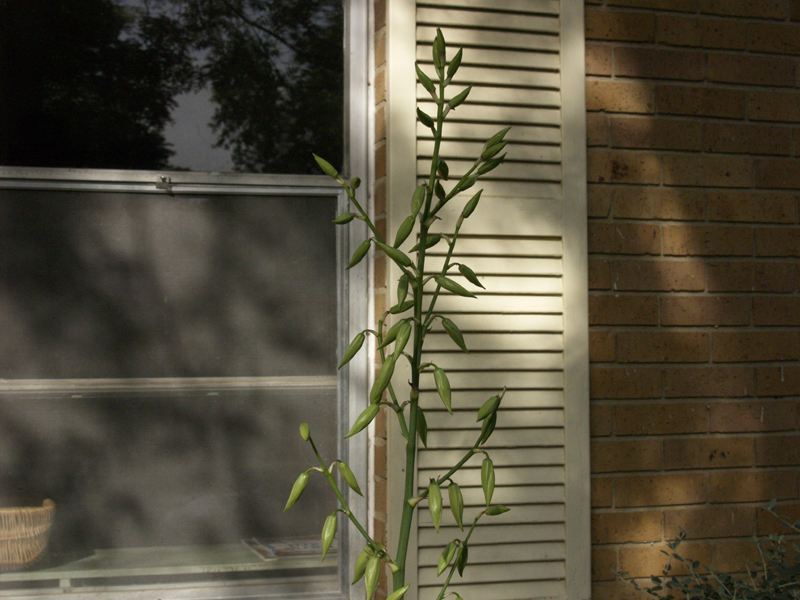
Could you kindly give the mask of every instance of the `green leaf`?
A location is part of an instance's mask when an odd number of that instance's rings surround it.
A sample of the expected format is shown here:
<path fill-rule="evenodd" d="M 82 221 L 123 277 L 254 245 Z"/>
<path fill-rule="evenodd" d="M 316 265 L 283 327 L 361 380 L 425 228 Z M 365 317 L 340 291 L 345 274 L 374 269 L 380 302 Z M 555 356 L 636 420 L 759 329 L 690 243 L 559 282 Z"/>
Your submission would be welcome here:
<path fill-rule="evenodd" d="M 496 158 L 491 159 L 480 165 L 477 170 L 477 175 L 482 175 L 487 173 L 493 170 L 502 163 L 505 158 L 506 154 L 504 154 Z"/>
<path fill-rule="evenodd" d="M 365 580 L 366 596 L 367 600 L 371 600 L 376 590 L 380 572 L 380 568 L 381 560 L 376 556 L 370 556 L 365 569 Z"/>
<path fill-rule="evenodd" d="M 371 241 L 370 239 L 366 239 L 361 243 L 353 254 L 350 262 L 347 267 L 347 269 L 350 269 L 358 264 L 364 257 L 370 249 Z"/>
<path fill-rule="evenodd" d="M 449 381 L 445 372 L 440 367 L 436 366 L 434 370 L 434 379 L 438 393 L 449 413 L 452 414 L 451 401 L 451 390 Z"/>
<path fill-rule="evenodd" d="M 338 520 L 336 512 L 328 516 L 323 526 L 321 537 L 323 550 L 322 555 L 322 560 L 323 562 L 334 538 L 336 533 Z"/>
<path fill-rule="evenodd" d="M 452 109 L 454 109 L 463 103 L 467 98 L 472 88 L 470 84 L 470 86 L 454 97 L 448 102 L 448 106 Z"/>
<path fill-rule="evenodd" d="M 362 332 L 356 335 L 348 347 L 338 367 L 339 370 L 352 359 L 357 353 L 361 348 L 365 340 L 365 334 Z"/>
<path fill-rule="evenodd" d="M 437 233 L 433 234 L 429 233 L 426 238 L 425 249 L 428 249 L 434 246 L 442 239 L 442 235 Z M 420 247 L 419 243 L 410 249 L 410 252 L 414 252 L 418 251 Z"/>
<path fill-rule="evenodd" d="M 418 79 L 425 89 L 436 99 L 435 87 L 431 79 L 420 69 L 419 65 L 415 63 L 415 68 Z"/>
<path fill-rule="evenodd" d="M 411 213 L 415 220 L 420 211 L 425 197 L 425 193 L 427 189 L 427 184 L 423 184 L 417 187 L 412 197 L 411 206 Z"/>
<path fill-rule="evenodd" d="M 478 415 L 476 421 L 480 421 L 490 416 L 495 413 L 500 403 L 500 396 L 496 395 L 487 400 L 482 406 L 479 410 Z"/>
<path fill-rule="evenodd" d="M 383 363 L 370 391 L 370 403 L 376 405 L 379 403 L 384 390 L 385 390 L 389 383 L 395 367 L 396 359 L 395 355 L 390 355 Z"/>
<path fill-rule="evenodd" d="M 491 500 L 495 485 L 495 474 L 492 460 L 487 455 L 482 462 L 481 471 L 481 483 L 485 498 L 487 507 L 491 504 Z"/>
<path fill-rule="evenodd" d="M 471 283 L 485 290 L 485 288 L 478 279 L 474 272 L 467 266 L 463 264 L 459 264 L 458 269 L 461 274 Z"/>
<path fill-rule="evenodd" d="M 437 198 L 441 200 L 444 200 L 446 196 L 446 193 L 442 185 L 438 180 L 435 184 L 434 191 Z"/>
<path fill-rule="evenodd" d="M 393 353 L 394 358 L 397 359 L 401 354 L 405 348 L 410 337 L 413 328 L 411 323 L 409 320 L 405 320 L 397 335 L 395 346 Z"/>
<path fill-rule="evenodd" d="M 463 532 L 463 516 L 464 502 L 462 493 L 459 486 L 455 482 L 451 482 L 448 488 L 448 491 L 451 511 L 458 526 Z"/>
<path fill-rule="evenodd" d="M 447 81 L 451 80 L 457 71 L 461 63 L 463 54 L 463 49 L 459 49 L 454 57 L 448 65 L 446 77 Z"/>
<path fill-rule="evenodd" d="M 511 128 L 510 126 L 499 131 L 490 138 L 489 138 L 485 144 L 485 148 L 489 148 L 502 141 L 505 136 Z"/>
<path fill-rule="evenodd" d="M 353 177 L 350 181 L 350 186 L 353 191 L 357 190 L 360 187 L 361 183 L 361 179 L 358 177 Z"/>
<path fill-rule="evenodd" d="M 475 294 L 471 293 L 458 283 L 442 275 L 434 276 L 435 281 L 443 288 L 453 293 L 464 297 L 477 298 Z"/>
<path fill-rule="evenodd" d="M 289 498 L 284 508 L 284 512 L 294 504 L 299 498 L 308 483 L 309 477 L 308 471 L 307 471 L 300 474 L 293 485 Z"/>
<path fill-rule="evenodd" d="M 508 141 L 503 141 L 499 143 L 485 149 L 482 153 L 480 158 L 483 160 L 487 160 L 490 159 L 496 155 L 507 145 Z"/>
<path fill-rule="evenodd" d="M 444 571 L 450 564 L 454 558 L 457 547 L 455 541 L 451 541 L 443 550 L 439 558 L 437 568 L 437 576 L 440 576 Z"/>
<path fill-rule="evenodd" d="M 428 431 L 426 418 L 422 409 L 418 407 L 417 414 L 417 433 L 423 446 L 427 449 L 427 435 Z"/>
<path fill-rule="evenodd" d="M 433 47 L 432 52 L 434 64 L 438 72 L 442 73 L 446 64 L 446 44 L 441 29 L 437 28 L 437 34 L 433 42 Z"/>
<path fill-rule="evenodd" d="M 331 177 L 340 181 L 337 170 L 328 162 L 324 159 L 312 153 L 315 160 L 322 170 L 326 174 Z"/>
<path fill-rule="evenodd" d="M 410 588 L 410 584 L 408 584 L 399 589 L 395 591 L 389 596 L 388 596 L 386 600 L 399 600 L 405 595 L 406 591 Z"/>
<path fill-rule="evenodd" d="M 378 413 L 380 409 L 380 404 L 371 404 L 356 419 L 348 434 L 343 437 L 348 438 L 358 433 L 369 425 Z"/>
<path fill-rule="evenodd" d="M 398 228 L 395 239 L 394 243 L 394 247 L 397 248 L 407 239 L 411 232 L 413 228 L 416 219 L 412 216 L 408 216 L 401 224 Z"/>
<path fill-rule="evenodd" d="M 471 198 L 465 206 L 462 212 L 462 217 L 465 219 L 469 217 L 476 208 L 483 190 L 480 190 Z"/>
<path fill-rule="evenodd" d="M 397 322 L 391 326 L 385 335 L 382 341 L 378 347 L 380 349 L 386 346 L 395 340 L 400 329 L 407 320 L 408 319 L 404 319 Z"/>
<path fill-rule="evenodd" d="M 497 420 L 497 413 L 493 412 L 488 418 L 484 420 L 482 427 L 481 434 L 479 440 L 479 445 L 483 445 L 489 438 L 493 432 L 495 428 Z"/>
<path fill-rule="evenodd" d="M 359 495 L 363 497 L 363 493 L 361 491 L 356 478 L 347 464 L 343 461 L 339 461 L 338 465 L 340 473 L 347 484 L 351 489 Z"/>
<path fill-rule="evenodd" d="M 299 430 L 301 437 L 304 441 L 308 441 L 308 440 L 310 436 L 310 431 L 309 426 L 307 422 L 304 422 L 300 424 Z"/>
<path fill-rule="evenodd" d="M 420 121 L 424 126 L 434 129 L 435 127 L 435 123 L 432 117 L 420 109 L 418 108 L 415 110 Z"/>
<path fill-rule="evenodd" d="M 486 509 L 485 514 L 492 516 L 496 516 L 504 513 L 510 510 L 508 507 L 500 505 L 496 505 L 490 507 Z"/>
<path fill-rule="evenodd" d="M 453 321 L 445 317 L 441 317 L 443 327 L 450 337 L 456 344 L 462 350 L 466 353 L 469 353 L 462 334 Z"/>
<path fill-rule="evenodd" d="M 466 566 L 468 558 L 468 545 L 463 545 L 460 549 L 456 562 L 458 572 L 459 576 L 463 576 L 463 572 Z"/>
<path fill-rule="evenodd" d="M 403 253 L 395 248 L 377 240 L 375 240 L 375 244 L 393 261 L 401 267 L 409 267 L 412 265 L 412 261 Z"/>
<path fill-rule="evenodd" d="M 438 532 L 442 513 L 442 498 L 439 486 L 432 478 L 428 488 L 428 499 L 429 509 L 434 525 L 436 531 Z"/>
<path fill-rule="evenodd" d="M 437 172 L 442 180 L 447 180 L 449 177 L 449 168 L 445 160 L 440 157 L 437 164 Z"/>
<path fill-rule="evenodd" d="M 345 212 L 336 217 L 333 221 L 333 223 L 339 225 L 348 223 L 352 221 L 357 215 L 349 212 Z"/>
<path fill-rule="evenodd" d="M 367 563 L 371 555 L 368 551 L 368 547 L 365 547 L 360 554 L 355 563 L 354 570 L 354 578 L 350 585 L 353 585 L 359 581 L 364 575 L 366 568 Z"/>
<path fill-rule="evenodd" d="M 402 303 L 397 304 L 389 309 L 390 314 L 399 314 L 404 312 L 408 310 L 414 306 L 414 300 L 410 299 Z"/>
<path fill-rule="evenodd" d="M 397 303 L 402 304 L 406 299 L 408 291 L 409 282 L 408 275 L 405 273 L 398 278 L 397 295 Z"/>

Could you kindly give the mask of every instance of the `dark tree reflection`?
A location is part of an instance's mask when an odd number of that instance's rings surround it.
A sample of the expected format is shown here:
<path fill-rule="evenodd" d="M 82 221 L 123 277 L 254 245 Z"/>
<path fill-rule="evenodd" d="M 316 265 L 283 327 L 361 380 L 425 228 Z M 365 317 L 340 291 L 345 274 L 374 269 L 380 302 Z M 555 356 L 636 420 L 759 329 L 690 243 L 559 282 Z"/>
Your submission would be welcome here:
<path fill-rule="evenodd" d="M 139 169 L 196 168 L 177 158 L 165 133 L 165 126 L 190 127 L 175 120 L 181 94 L 202 93 L 212 104 L 209 126 L 217 138 L 211 145 L 228 150 L 235 171 L 286 173 L 315 173 L 312 150 L 341 165 L 343 153 L 343 13 L 341 0 L 59 0 L 0 0 L 0 165 Z"/>

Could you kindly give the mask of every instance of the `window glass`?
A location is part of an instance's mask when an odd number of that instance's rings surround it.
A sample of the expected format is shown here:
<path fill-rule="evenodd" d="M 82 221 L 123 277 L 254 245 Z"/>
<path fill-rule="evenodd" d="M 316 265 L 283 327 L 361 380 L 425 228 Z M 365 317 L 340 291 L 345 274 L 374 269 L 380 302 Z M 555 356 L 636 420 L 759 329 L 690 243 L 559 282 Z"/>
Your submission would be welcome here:
<path fill-rule="evenodd" d="M 340 0 L 14 0 L 0 3 L 0 153 L 0 164 L 15 166 L 156 170 L 160 169 L 278 173 L 318 173 L 310 152 L 325 156 L 335 165 L 341 165 L 343 153 L 343 14 Z"/>

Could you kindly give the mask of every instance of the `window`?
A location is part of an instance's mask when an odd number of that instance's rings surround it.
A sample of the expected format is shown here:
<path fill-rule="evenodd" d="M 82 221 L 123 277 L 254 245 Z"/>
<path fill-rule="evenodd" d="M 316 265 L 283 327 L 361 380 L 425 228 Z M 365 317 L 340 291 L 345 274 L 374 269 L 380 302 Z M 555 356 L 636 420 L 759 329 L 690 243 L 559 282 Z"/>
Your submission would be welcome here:
<path fill-rule="evenodd" d="M 336 552 L 321 565 L 314 544 L 335 500 L 320 479 L 308 485 L 301 510 L 281 513 L 293 480 L 313 459 L 296 433 L 300 421 L 308 420 L 325 458 L 343 458 L 365 482 L 366 449 L 359 442 L 341 443 L 366 375 L 366 358 L 338 374 L 335 355 L 352 331 L 365 328 L 367 305 L 365 269 L 350 274 L 342 266 L 358 231 L 335 230 L 331 220 L 345 201 L 339 187 L 312 173 L 311 149 L 364 173 L 366 64 L 344 64 L 341 41 L 367 55 L 365 7 L 360 3 L 266 1 L 76 0 L 2 4 L 0 99 L 8 107 L 0 136 L 0 318 L 4 332 L 0 351 L 0 596 L 74 594 L 78 597 L 128 597 L 152 588 L 161 597 L 219 597 L 221 585 L 227 597 L 296 593 L 346 595 L 351 551 L 349 529 L 342 522 Z M 47 499 L 55 503 L 47 550 L 30 565 L 1 529 L 3 510 L 40 505 Z M 275 542 L 289 542 L 299 556 L 277 552 Z M 356 499 L 353 510 L 363 514 L 367 508 Z"/>

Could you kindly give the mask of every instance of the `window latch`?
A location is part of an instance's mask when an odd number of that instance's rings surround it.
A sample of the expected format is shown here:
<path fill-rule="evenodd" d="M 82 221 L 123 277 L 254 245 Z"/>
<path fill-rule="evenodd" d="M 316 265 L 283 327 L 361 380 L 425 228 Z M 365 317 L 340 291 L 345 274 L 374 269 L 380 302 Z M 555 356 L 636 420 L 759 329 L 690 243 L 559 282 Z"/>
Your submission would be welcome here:
<path fill-rule="evenodd" d="M 171 187 L 171 178 L 168 176 L 162 175 L 161 174 L 155 184 L 155 188 L 163 190 L 170 191 Z"/>

